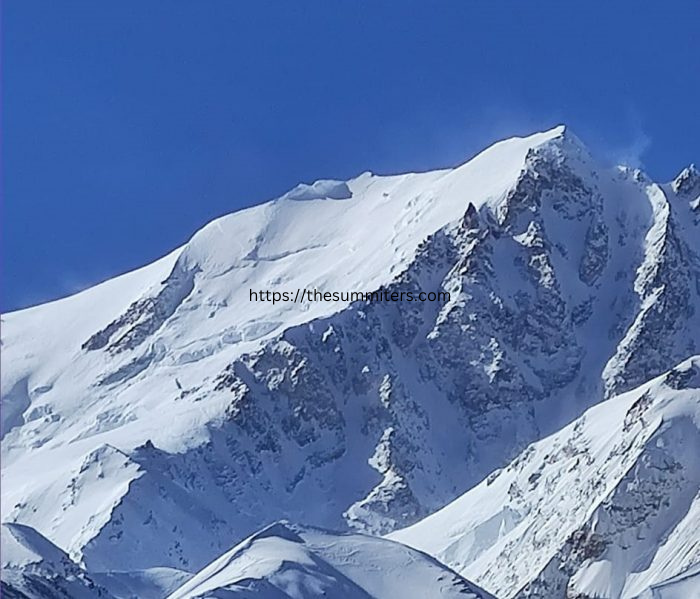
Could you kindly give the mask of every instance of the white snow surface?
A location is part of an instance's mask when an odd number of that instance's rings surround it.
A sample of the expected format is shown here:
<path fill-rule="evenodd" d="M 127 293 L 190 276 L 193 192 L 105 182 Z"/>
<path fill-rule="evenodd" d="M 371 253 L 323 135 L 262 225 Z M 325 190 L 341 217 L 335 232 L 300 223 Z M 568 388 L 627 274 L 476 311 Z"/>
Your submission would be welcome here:
<path fill-rule="evenodd" d="M 428 556 L 395 542 L 359 534 L 342 534 L 279 522 L 253 535 L 211 563 L 171 595 L 168 599 L 222 598 L 239 597 L 267 599 L 311 599 L 325 597 L 335 597 L 347 599 L 423 599 L 428 598 L 493 599 L 491 595 L 473 585 Z"/>
<path fill-rule="evenodd" d="M 533 597 L 581 597 L 603 599 L 633 599 L 648 588 L 643 597 L 675 597 L 675 590 L 688 599 L 700 593 L 700 579 L 687 573 L 700 565 L 700 358 L 696 356 L 647 384 L 597 405 L 556 434 L 531 445 L 507 467 L 495 472 L 460 498 L 411 527 L 391 533 L 388 537 L 425 551 L 503 599 Z M 687 380 L 681 388 L 674 388 L 679 377 Z"/>
<path fill-rule="evenodd" d="M 654 585 L 642 593 L 637 599 L 700 599 L 700 564 L 692 567 L 680 574 L 662 582 Z"/>

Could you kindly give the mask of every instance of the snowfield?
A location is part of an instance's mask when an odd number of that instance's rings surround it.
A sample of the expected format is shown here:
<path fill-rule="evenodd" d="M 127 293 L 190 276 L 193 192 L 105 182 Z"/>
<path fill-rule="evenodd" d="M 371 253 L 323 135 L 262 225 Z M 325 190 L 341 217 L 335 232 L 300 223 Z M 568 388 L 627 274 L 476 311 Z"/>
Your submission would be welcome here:
<path fill-rule="evenodd" d="M 505 468 L 497 471 L 457 500 L 411 527 L 392 533 L 389 537 L 427 552 L 505 599 L 512 597 L 597 597 L 633 599 L 649 588 L 663 588 L 664 581 L 681 576 L 700 562 L 700 357 L 695 357 L 647 384 L 595 406 L 559 432 L 532 445 Z M 510 564 L 505 573 L 502 564 Z"/>
<path fill-rule="evenodd" d="M 248 593 L 246 574 L 263 596 L 312 597 L 326 589 L 351 589 L 355 596 L 390 596 L 405 587 L 379 588 L 380 573 L 404 571 L 394 584 L 413 585 L 427 596 L 451 596 L 472 580 L 498 598 L 669 599 L 698 592 L 698 357 L 700 353 L 700 173 L 691 165 L 670 183 L 656 183 L 639 169 L 603 164 L 565 127 L 499 142 L 455 169 L 387 176 L 364 173 L 349 181 L 323 180 L 299 185 L 278 199 L 216 219 L 176 250 L 152 264 L 61 300 L 2 315 L 2 537 L 15 561 L 3 562 L 5 593 L 40 597 L 46 579 L 77 596 L 155 599 Z M 250 302 L 250 291 L 293 292 L 297 290 L 346 291 L 449 292 L 449 300 L 434 302 Z M 386 539 L 386 535 L 427 552 L 446 566 Z M 425 576 L 411 578 L 408 562 Z M 342 557 L 357 550 L 358 562 Z"/>

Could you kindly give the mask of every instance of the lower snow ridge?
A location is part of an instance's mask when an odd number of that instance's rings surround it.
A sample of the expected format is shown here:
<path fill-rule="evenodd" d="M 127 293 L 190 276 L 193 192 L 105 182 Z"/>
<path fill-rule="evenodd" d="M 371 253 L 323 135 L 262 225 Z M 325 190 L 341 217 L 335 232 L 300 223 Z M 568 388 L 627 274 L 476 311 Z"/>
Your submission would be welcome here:
<path fill-rule="evenodd" d="M 696 356 L 656 379 L 594 407 L 561 431 L 526 448 L 508 467 L 495 472 L 457 500 L 411 527 L 392 533 L 388 537 L 423 550 L 503 599 L 597 599 L 700 598 L 700 457 L 700 357 Z"/>
<path fill-rule="evenodd" d="M 226 598 L 238 597 L 268 599 L 312 599 L 321 597 L 351 599 L 493 599 L 491 595 L 470 583 L 429 556 L 393 541 L 359 534 L 334 533 L 320 529 L 278 522 L 253 535 L 211 563 L 171 595 L 167 599 Z"/>
<path fill-rule="evenodd" d="M 653 585 L 638 597 L 638 599 L 697 599 L 700 595 L 700 564 L 698 564 L 680 574 L 660 583 Z"/>
<path fill-rule="evenodd" d="M 7 599 L 114 599 L 105 589 L 99 586 L 76 564 L 70 559 L 66 553 L 31 527 L 18 524 L 3 523 L 1 537 L 2 573 L 1 596 Z"/>

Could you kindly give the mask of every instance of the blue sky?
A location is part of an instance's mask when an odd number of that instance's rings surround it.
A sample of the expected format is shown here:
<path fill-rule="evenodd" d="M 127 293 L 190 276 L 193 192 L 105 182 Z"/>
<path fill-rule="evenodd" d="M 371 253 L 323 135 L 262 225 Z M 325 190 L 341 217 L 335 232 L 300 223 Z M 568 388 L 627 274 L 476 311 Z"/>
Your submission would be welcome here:
<path fill-rule="evenodd" d="M 9 310 L 60 297 L 158 258 L 181 243 L 212 218 L 278 195 L 297 183 L 325 177 L 348 178 L 368 169 L 382 174 L 458 164 L 496 139 L 567 123 L 594 150 L 610 159 L 641 163 L 654 178 L 668 180 L 687 163 L 700 161 L 700 47 L 697 36 L 700 2 L 600 2 L 446 0 L 439 2 L 335 0 L 294 1 L 190 0 L 64 1 L 4 0 L 2 18 L 2 130 L 3 154 L 2 255 L 2 309 Z"/>

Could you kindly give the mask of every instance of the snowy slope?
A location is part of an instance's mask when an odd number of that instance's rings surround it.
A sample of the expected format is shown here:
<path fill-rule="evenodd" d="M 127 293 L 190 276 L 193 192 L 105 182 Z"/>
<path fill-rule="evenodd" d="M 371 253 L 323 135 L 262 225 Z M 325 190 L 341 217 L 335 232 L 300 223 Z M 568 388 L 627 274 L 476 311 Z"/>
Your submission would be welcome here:
<path fill-rule="evenodd" d="M 8 599 L 64 599 L 68 597 L 72 599 L 114 599 L 107 591 L 92 580 L 61 550 L 30 527 L 17 524 L 3 524 L 1 534 L 2 544 L 0 552 L 2 559 L 2 596 Z"/>
<path fill-rule="evenodd" d="M 211 563 L 171 595 L 169 599 L 221 598 L 238 597 L 269 599 L 311 599 L 325 597 L 335 597 L 347 599 L 421 599 L 430 598 L 492 599 L 491 595 L 466 581 L 428 556 L 394 542 L 358 534 L 340 534 L 281 522 L 272 525 L 250 537 Z"/>
<path fill-rule="evenodd" d="M 673 588 L 683 588 L 680 597 L 700 596 L 700 580 L 687 573 L 700 565 L 700 357 L 695 357 L 649 383 L 600 404 L 556 434 L 530 446 L 507 467 L 497 471 L 456 501 L 411 527 L 388 536 L 429 553 L 502 598 L 567 597 L 609 599 L 632 599 L 650 587 L 651 597 L 671 595 Z"/>
<path fill-rule="evenodd" d="M 149 569 L 124 572 L 115 571 L 101 572 L 91 572 L 90 576 L 96 583 L 109 590 L 115 599 L 164 599 L 191 578 L 194 574 L 171 568 L 149 568 Z"/>
<path fill-rule="evenodd" d="M 678 575 L 659 583 L 653 585 L 639 596 L 638 599 L 698 599 L 700 596 L 700 565 L 696 565 Z"/>
<path fill-rule="evenodd" d="M 671 184 L 658 185 L 638 170 L 601 165 L 569 130 L 559 129 L 498 143 L 460 167 L 427 173 L 390 176 L 362 175 L 349 181 L 323 181 L 300 186 L 276 200 L 215 220 L 159 262 L 68 298 L 2 316 L 2 520 L 29 524 L 93 572 L 120 572 L 125 584 L 159 568 L 193 573 L 227 550 L 232 542 L 281 517 L 320 526 L 383 533 L 417 521 L 461 495 L 532 442 L 556 430 L 602 399 L 637 387 L 698 352 L 700 324 L 697 171 L 688 168 Z M 249 291 L 294 291 L 301 287 L 330 291 L 449 291 L 449 302 L 250 302 Z"/>

